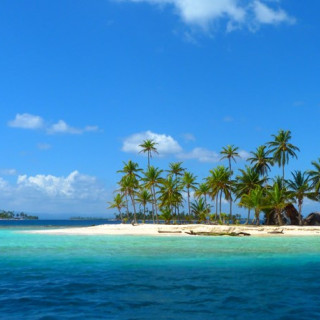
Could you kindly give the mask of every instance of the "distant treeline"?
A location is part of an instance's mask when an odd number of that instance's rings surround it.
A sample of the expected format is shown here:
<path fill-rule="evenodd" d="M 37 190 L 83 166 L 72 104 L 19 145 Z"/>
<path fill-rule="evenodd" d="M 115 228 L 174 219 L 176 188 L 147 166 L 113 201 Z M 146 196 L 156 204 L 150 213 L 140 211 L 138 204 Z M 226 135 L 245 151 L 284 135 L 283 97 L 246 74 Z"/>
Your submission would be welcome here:
<path fill-rule="evenodd" d="M 190 223 L 199 222 L 199 217 L 194 214 L 188 214 L 184 212 L 177 214 L 173 214 L 164 211 L 158 218 L 168 224 L 172 223 Z M 144 222 L 153 221 L 152 211 L 146 211 L 145 215 L 142 211 L 136 213 L 137 220 Z M 115 219 L 119 221 L 123 220 L 124 223 L 134 221 L 134 213 L 128 212 L 125 218 L 121 219 L 120 214 L 115 213 Z M 233 224 L 239 224 L 242 217 L 238 214 L 232 216 L 231 220 Z M 221 213 L 221 224 L 227 221 L 229 217 L 227 213 Z M 209 221 L 215 221 L 215 215 L 213 214 L 209 216 Z"/>
<path fill-rule="evenodd" d="M 13 211 L 9 211 L 1 210 L 0 213 L 0 219 L 11 219 L 28 220 L 38 220 L 38 216 L 34 216 L 26 214 L 23 212 L 17 213 Z"/>
<path fill-rule="evenodd" d="M 108 220 L 108 219 L 100 217 L 71 217 L 70 220 Z"/>

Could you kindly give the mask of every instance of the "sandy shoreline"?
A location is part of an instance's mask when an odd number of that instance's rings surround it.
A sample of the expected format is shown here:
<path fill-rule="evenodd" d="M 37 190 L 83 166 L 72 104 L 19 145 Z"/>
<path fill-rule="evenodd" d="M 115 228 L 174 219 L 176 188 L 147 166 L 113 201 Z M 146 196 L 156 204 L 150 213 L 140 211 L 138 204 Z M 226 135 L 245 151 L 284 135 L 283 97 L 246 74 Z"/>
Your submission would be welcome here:
<path fill-rule="evenodd" d="M 69 228 L 45 230 L 23 231 L 28 233 L 39 234 L 64 235 L 125 235 L 148 236 L 193 236 L 188 233 L 205 233 L 226 234 L 243 232 L 251 235 L 252 236 L 320 236 L 320 226 L 258 226 L 249 226 L 245 225 L 237 226 L 213 225 L 198 225 L 194 224 L 188 225 L 165 225 L 141 224 L 137 226 L 133 226 L 129 224 L 120 224 L 118 225 L 102 225 L 87 227 Z"/>

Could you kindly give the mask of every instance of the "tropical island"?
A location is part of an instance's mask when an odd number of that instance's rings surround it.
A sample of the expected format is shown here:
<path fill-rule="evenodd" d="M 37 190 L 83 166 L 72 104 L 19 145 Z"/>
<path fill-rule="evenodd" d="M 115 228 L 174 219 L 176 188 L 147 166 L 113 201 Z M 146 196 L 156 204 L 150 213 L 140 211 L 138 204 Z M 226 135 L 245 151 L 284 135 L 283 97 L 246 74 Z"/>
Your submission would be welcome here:
<path fill-rule="evenodd" d="M 319 203 L 320 197 L 320 158 L 316 161 L 312 161 L 310 169 L 304 172 L 297 170 L 286 174 L 286 167 L 291 158 L 298 158 L 299 148 L 291 143 L 292 136 L 290 131 L 280 130 L 277 135 L 272 135 L 272 140 L 260 146 L 256 150 L 251 152 L 244 167 L 235 172 L 231 164 L 241 157 L 238 152 L 239 148 L 233 145 L 228 145 L 221 150 L 221 160 L 227 160 L 229 166 L 219 165 L 209 171 L 209 175 L 199 182 L 196 176 L 183 167 L 183 162 L 171 162 L 166 170 L 155 167 L 151 164 L 152 156 L 158 153 L 155 140 L 143 140 L 140 145 L 141 153 L 147 154 L 147 165 L 145 169 L 141 168 L 139 164 L 130 160 L 124 164 L 122 169 L 117 172 L 121 175 L 114 198 L 109 204 L 109 208 L 117 210 L 115 217 L 122 223 L 117 225 L 103 225 L 90 227 L 59 230 L 34 231 L 38 233 L 73 234 L 93 235 L 98 234 L 157 235 L 229 235 L 234 236 L 265 235 L 320 235 L 320 213 L 314 212 L 305 217 L 302 213 L 303 205 L 305 198 Z M 234 214 L 235 206 L 247 210 L 246 219 L 241 219 L 241 214 Z M 282 176 L 270 176 L 272 166 L 280 166 Z M 222 202 L 227 200 L 229 212 L 222 212 Z"/>
<path fill-rule="evenodd" d="M 198 223 L 220 224 L 239 224 L 241 216 L 233 213 L 234 205 L 247 209 L 247 215 L 246 224 L 265 225 L 313 225 L 320 224 L 320 213 L 312 213 L 304 219 L 302 212 L 304 198 L 319 202 L 320 178 L 320 159 L 312 162 L 310 170 L 303 172 L 299 170 L 286 174 L 286 166 L 292 158 L 298 158 L 299 148 L 291 143 L 292 136 L 290 131 L 279 130 L 278 134 L 272 136 L 272 140 L 258 147 L 246 161 L 246 166 L 234 173 L 231 162 L 236 162 L 240 156 L 238 152 L 239 148 L 233 145 L 228 145 L 221 150 L 221 160 L 227 159 L 229 166 L 219 165 L 209 171 L 208 176 L 201 181 L 197 181 L 197 176 L 185 169 L 182 162 L 170 162 L 168 170 L 162 170 L 151 165 L 151 159 L 153 155 L 158 153 L 155 140 L 145 140 L 140 144 L 141 152 L 147 154 L 147 167 L 143 170 L 137 163 L 130 160 L 117 172 L 123 175 L 118 183 L 119 187 L 113 200 L 108 207 L 117 209 L 116 218 L 124 223 L 151 220 L 154 224 L 162 220 L 167 224 Z M 269 176 L 272 166 L 279 166 L 282 172 L 281 176 Z M 222 212 L 222 204 L 223 200 L 229 201 L 229 213 Z M 191 194 L 195 200 L 191 201 Z"/>
<path fill-rule="evenodd" d="M 38 220 L 38 216 L 30 215 L 27 214 L 23 212 L 17 213 L 13 211 L 9 211 L 1 210 L 0 213 L 0 220 Z"/>

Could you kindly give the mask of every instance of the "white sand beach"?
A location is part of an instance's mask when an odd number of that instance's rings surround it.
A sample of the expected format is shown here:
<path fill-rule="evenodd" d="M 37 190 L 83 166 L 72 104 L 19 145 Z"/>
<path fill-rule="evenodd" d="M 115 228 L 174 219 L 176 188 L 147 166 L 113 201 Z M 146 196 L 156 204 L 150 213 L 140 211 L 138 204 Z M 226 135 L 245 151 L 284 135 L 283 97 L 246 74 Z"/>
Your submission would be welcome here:
<path fill-rule="evenodd" d="M 189 233 L 200 233 L 201 235 L 210 234 L 217 234 L 217 235 L 246 233 L 251 236 L 320 236 L 320 226 L 268 226 L 234 225 L 230 226 L 222 225 L 202 225 L 196 224 L 186 225 L 140 224 L 136 226 L 132 226 L 131 224 L 118 224 L 114 225 L 102 225 L 87 227 L 70 228 L 56 229 L 25 231 L 29 233 L 55 235 L 125 235 L 148 236 L 194 236 Z"/>

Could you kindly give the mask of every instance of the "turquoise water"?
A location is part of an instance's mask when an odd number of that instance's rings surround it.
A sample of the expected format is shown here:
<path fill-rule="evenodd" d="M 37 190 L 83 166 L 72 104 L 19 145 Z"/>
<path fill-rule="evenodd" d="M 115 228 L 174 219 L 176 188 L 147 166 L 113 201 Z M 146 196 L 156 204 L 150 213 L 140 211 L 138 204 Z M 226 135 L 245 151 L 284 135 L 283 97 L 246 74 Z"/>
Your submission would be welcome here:
<path fill-rule="evenodd" d="M 16 228 L 0 229 L 0 319 L 204 319 L 320 319 L 320 280 L 320 237 L 290 238 L 280 238 L 190 237 L 186 238 L 167 237 L 101 236 L 66 236 L 27 234 L 18 232 Z"/>

